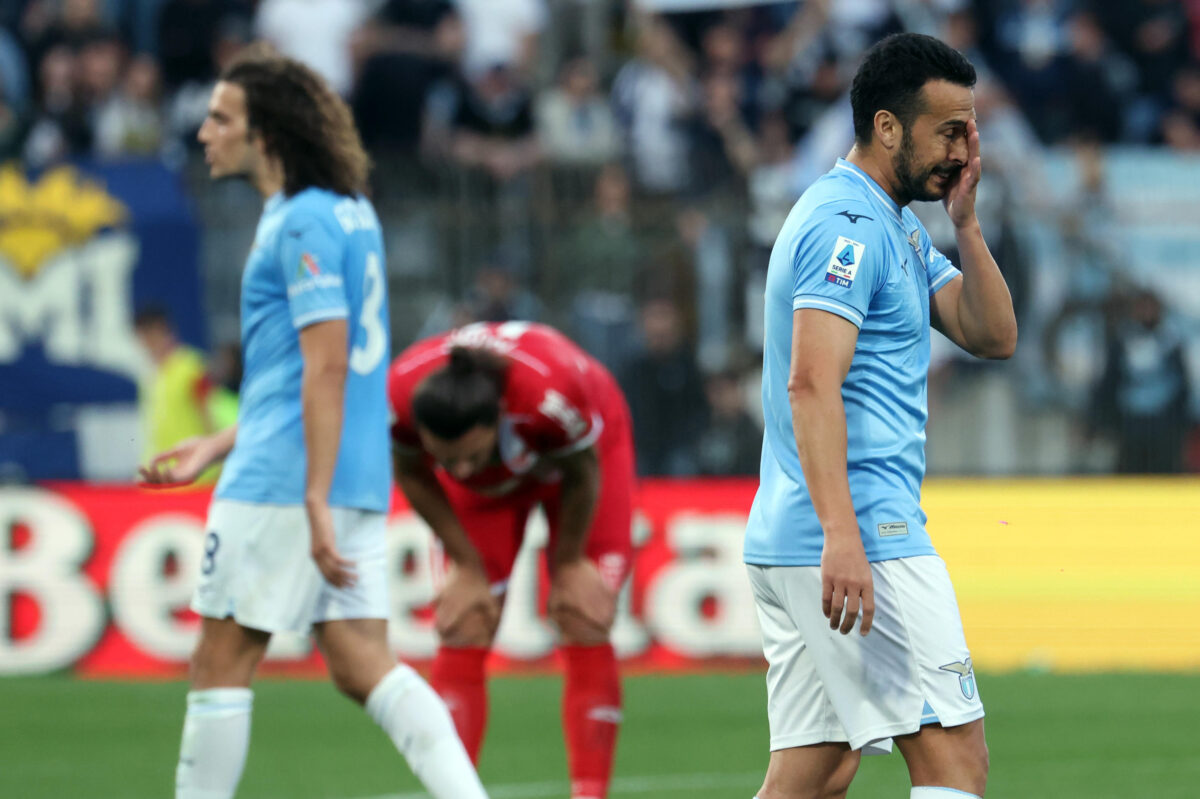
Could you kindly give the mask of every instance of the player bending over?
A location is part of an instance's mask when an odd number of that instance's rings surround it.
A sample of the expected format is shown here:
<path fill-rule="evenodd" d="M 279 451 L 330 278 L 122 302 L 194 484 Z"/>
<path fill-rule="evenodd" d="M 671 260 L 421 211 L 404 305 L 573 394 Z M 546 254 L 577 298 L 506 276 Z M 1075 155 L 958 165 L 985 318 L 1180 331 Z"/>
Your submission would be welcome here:
<path fill-rule="evenodd" d="M 477 759 L 487 721 L 485 660 L 495 637 L 508 580 L 533 507 L 542 505 L 550 524 L 548 614 L 559 630 L 566 671 L 562 713 L 573 799 L 600 799 L 607 795 L 622 703 L 617 667 L 609 637 L 619 589 L 630 567 L 634 457 L 628 407 L 614 379 L 600 364 L 559 333 L 539 324 L 476 324 L 414 344 L 394 362 L 389 379 L 397 480 L 409 501 L 441 542 L 452 569 L 437 599 L 435 616 L 440 645 L 433 667 L 432 684 L 448 705 L 472 759 Z"/>

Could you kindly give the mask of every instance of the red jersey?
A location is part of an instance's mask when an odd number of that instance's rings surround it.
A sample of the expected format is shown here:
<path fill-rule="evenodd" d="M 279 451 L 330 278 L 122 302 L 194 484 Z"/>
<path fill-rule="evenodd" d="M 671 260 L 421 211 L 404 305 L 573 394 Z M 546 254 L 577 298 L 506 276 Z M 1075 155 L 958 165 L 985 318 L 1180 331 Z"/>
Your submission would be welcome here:
<path fill-rule="evenodd" d="M 388 390 L 393 419 L 392 436 L 397 445 L 420 449 L 421 445 L 410 405 L 416 388 L 427 375 L 446 366 L 452 347 L 483 349 L 503 357 L 508 363 L 498 425 L 498 461 L 462 483 L 467 487 L 484 494 L 506 494 L 533 479 L 551 479 L 555 476 L 538 467 L 542 457 L 569 454 L 597 443 L 607 426 L 618 430 L 626 413 L 624 396 L 608 370 L 562 334 L 544 325 L 525 322 L 501 323 L 477 323 L 419 341 L 400 354 L 389 369 Z"/>

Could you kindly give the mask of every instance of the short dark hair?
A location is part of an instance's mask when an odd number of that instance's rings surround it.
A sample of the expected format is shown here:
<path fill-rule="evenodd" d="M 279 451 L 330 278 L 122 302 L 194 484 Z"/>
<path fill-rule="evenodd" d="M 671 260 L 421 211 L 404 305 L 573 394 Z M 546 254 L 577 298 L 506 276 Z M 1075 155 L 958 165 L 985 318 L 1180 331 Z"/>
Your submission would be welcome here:
<path fill-rule="evenodd" d="M 134 315 L 133 326 L 135 330 L 142 330 L 152 327 L 157 327 L 168 330 L 173 328 L 169 314 L 165 306 L 154 304 L 141 307 Z"/>
<path fill-rule="evenodd" d="M 348 106 L 316 72 L 296 60 L 280 55 L 268 45 L 260 43 L 245 48 L 219 77 L 221 81 L 237 84 L 244 90 L 248 127 L 262 134 L 268 152 L 282 160 L 284 175 L 284 193 L 290 197 L 307 188 L 314 187 L 351 197 L 365 191 L 370 163 Z"/>
<path fill-rule="evenodd" d="M 874 126 L 874 117 L 879 110 L 892 111 L 907 129 L 923 110 L 922 88 L 929 80 L 943 80 L 966 87 L 974 87 L 977 73 L 967 58 L 940 40 L 923 34 L 901 33 L 885 37 L 868 50 L 853 80 L 851 91 L 851 102 L 856 143 L 866 145 L 872 141 Z"/>
<path fill-rule="evenodd" d="M 497 355 L 484 350 L 462 347 L 455 347 L 450 350 L 448 363 L 422 380 L 415 391 L 412 402 L 412 411 L 417 424 L 443 440 L 454 441 L 477 425 L 492 426 L 498 423 L 500 399 L 503 394 L 507 362 Z"/>

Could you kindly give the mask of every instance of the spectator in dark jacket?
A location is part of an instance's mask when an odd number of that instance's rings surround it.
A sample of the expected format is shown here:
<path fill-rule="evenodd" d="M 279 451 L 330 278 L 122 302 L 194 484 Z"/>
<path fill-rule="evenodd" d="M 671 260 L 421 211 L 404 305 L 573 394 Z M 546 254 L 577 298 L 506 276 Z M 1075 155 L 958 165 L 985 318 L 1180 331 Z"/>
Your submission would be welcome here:
<path fill-rule="evenodd" d="M 622 373 L 621 385 L 629 402 L 633 421 L 639 474 L 681 476 L 697 473 L 696 445 L 707 418 L 707 412 L 702 377 L 693 352 L 684 337 L 682 319 L 676 306 L 669 299 L 654 299 L 645 304 L 642 311 L 643 349 L 630 359 Z"/>
<path fill-rule="evenodd" d="M 1149 291 L 1139 291 L 1131 301 L 1127 318 L 1118 322 L 1109 344 L 1105 371 L 1094 392 L 1091 424 L 1092 430 L 1110 433 L 1118 444 L 1116 471 L 1120 473 L 1177 473 L 1183 470 L 1184 440 L 1189 427 L 1188 404 L 1189 388 L 1182 341 L 1164 317 L 1163 305 L 1157 295 Z"/>

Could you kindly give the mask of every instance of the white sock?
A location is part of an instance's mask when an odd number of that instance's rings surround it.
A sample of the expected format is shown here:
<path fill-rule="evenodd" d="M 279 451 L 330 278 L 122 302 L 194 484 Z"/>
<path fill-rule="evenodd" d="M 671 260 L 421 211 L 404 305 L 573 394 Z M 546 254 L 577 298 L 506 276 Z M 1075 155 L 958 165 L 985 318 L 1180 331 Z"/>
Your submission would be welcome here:
<path fill-rule="evenodd" d="M 407 665 L 398 664 L 371 690 L 366 703 L 367 713 L 390 737 L 426 790 L 436 799 L 488 799 L 476 772 L 457 733 L 450 715 L 444 703 L 424 680 Z"/>
<path fill-rule="evenodd" d="M 915 786 L 911 788 L 910 799 L 981 799 L 977 795 L 956 789 L 945 787 L 919 786 Z"/>
<path fill-rule="evenodd" d="M 243 771 L 248 748 L 253 693 L 249 688 L 215 688 L 189 692 L 176 777 L 176 799 L 232 799 Z"/>

